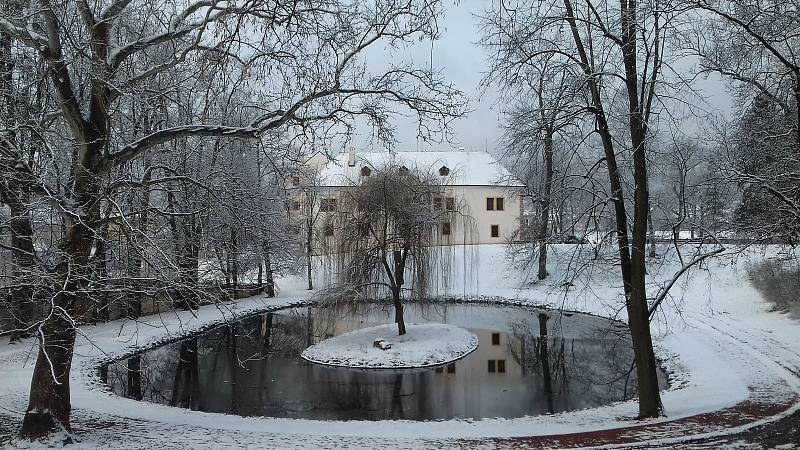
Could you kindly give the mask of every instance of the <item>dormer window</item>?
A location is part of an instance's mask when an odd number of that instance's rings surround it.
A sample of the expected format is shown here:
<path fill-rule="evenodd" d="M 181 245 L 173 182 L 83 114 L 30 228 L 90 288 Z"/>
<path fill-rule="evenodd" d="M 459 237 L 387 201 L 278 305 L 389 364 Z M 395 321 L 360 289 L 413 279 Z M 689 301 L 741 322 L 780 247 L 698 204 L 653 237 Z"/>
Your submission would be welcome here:
<path fill-rule="evenodd" d="M 398 170 L 399 174 L 402 175 L 406 175 L 409 173 L 409 169 L 405 166 L 401 166 Z"/>
<path fill-rule="evenodd" d="M 360 175 L 364 177 L 367 177 L 371 175 L 371 169 L 367 166 L 363 166 L 360 171 Z"/>
<path fill-rule="evenodd" d="M 450 170 L 447 166 L 443 166 L 439 168 L 439 172 L 440 176 L 448 176 L 450 172 Z"/>

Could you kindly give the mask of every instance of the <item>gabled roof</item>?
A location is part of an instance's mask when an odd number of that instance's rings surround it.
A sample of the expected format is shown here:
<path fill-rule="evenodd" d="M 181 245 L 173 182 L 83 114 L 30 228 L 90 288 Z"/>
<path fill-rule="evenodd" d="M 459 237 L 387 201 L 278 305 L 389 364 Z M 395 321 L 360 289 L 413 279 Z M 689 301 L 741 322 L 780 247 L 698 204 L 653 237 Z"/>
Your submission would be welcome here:
<path fill-rule="evenodd" d="M 411 170 L 438 174 L 441 167 L 447 167 L 449 173 L 445 184 L 453 186 L 499 186 L 518 187 L 522 185 L 510 172 L 488 153 L 480 151 L 453 151 L 421 152 L 353 152 L 355 163 L 352 167 L 347 164 L 351 153 L 341 153 L 327 163 L 320 171 L 320 177 L 324 186 L 350 186 L 359 183 L 361 169 L 365 166 L 373 168 L 379 168 L 386 165 L 405 166 Z"/>

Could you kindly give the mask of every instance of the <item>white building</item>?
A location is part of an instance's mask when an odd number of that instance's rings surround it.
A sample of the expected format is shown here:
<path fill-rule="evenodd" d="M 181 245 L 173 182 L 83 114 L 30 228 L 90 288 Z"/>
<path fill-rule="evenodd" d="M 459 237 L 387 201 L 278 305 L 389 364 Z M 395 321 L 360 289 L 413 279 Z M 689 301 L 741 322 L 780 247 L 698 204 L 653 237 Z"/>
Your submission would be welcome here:
<path fill-rule="evenodd" d="M 477 151 L 412 152 L 343 152 L 332 159 L 319 151 L 306 162 L 305 172 L 293 175 L 291 185 L 295 186 L 297 193 L 290 197 L 290 215 L 294 210 L 299 223 L 310 214 L 316 215 L 314 222 L 314 253 L 319 253 L 320 249 L 331 248 L 324 242 L 336 239 L 335 214 L 347 205 L 342 200 L 344 191 L 357 185 L 374 170 L 386 166 L 405 167 L 410 170 L 440 176 L 446 197 L 433 199 L 434 207 L 446 209 L 458 209 L 459 215 L 467 218 L 439 228 L 443 235 L 439 241 L 443 244 L 479 244 L 504 243 L 518 235 L 522 213 L 521 201 L 522 185 L 498 162 L 489 153 Z M 315 188 L 313 197 L 307 194 L 310 188 Z"/>

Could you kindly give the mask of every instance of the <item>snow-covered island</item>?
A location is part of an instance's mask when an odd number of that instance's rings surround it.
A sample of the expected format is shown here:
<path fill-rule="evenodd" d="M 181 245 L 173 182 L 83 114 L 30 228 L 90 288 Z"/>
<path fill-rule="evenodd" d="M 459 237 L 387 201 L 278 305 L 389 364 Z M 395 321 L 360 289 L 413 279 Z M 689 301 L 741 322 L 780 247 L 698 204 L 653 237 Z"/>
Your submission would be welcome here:
<path fill-rule="evenodd" d="M 436 366 L 446 364 L 462 358 L 477 349 L 480 341 L 475 334 L 463 328 L 446 324 L 407 324 L 407 334 L 397 335 L 395 324 L 390 324 L 361 329 L 330 338 L 307 348 L 301 355 L 303 359 L 313 363 L 353 368 L 376 369 L 419 368 Z"/>

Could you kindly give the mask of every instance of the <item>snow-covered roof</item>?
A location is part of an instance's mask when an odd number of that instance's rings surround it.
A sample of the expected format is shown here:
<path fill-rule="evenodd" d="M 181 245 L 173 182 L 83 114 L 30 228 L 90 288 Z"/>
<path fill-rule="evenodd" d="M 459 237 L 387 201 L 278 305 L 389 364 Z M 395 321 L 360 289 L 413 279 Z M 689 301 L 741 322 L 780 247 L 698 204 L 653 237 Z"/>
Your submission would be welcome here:
<path fill-rule="evenodd" d="M 324 186 L 349 186 L 359 183 L 362 167 L 378 168 L 388 165 L 404 166 L 411 170 L 421 171 L 436 174 L 445 166 L 448 172 L 446 184 L 453 186 L 503 186 L 516 187 L 522 185 L 510 172 L 488 153 L 481 151 L 415 151 L 411 152 L 363 152 L 341 153 L 321 168 L 320 177 Z M 348 164 L 352 154 L 355 164 Z"/>

